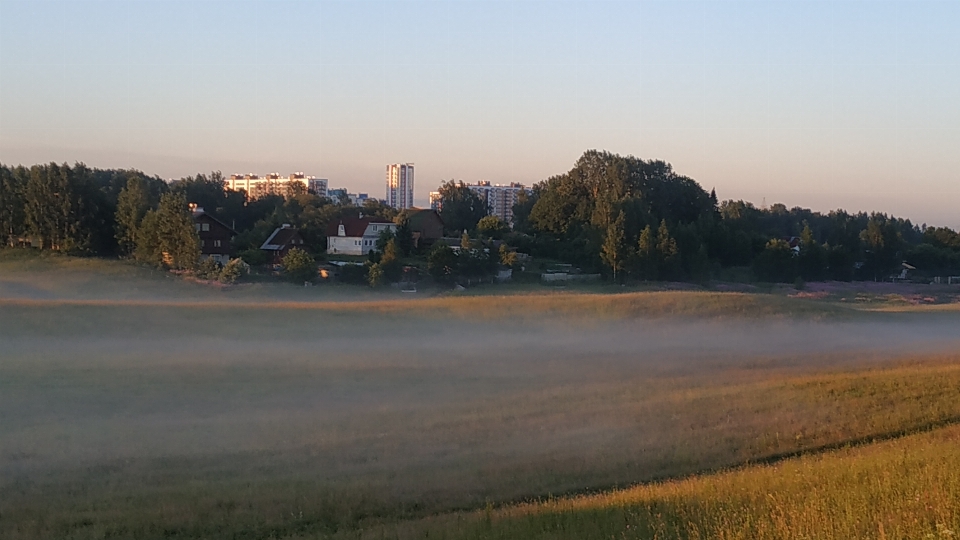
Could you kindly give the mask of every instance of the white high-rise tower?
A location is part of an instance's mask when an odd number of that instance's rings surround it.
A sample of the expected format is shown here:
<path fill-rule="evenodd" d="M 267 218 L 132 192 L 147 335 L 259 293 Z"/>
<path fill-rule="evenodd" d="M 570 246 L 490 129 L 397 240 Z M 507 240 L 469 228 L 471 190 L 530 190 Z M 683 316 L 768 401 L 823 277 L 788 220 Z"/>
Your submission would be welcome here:
<path fill-rule="evenodd" d="M 414 164 L 410 163 L 404 164 L 391 164 L 386 166 L 386 204 L 397 209 L 403 209 L 413 207 L 414 185 Z"/>

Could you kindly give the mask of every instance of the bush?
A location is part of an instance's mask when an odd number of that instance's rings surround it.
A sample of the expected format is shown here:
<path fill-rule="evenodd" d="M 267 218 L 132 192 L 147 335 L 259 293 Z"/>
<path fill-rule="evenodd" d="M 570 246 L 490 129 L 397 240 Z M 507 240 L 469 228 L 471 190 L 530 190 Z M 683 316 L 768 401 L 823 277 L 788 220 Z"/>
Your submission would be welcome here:
<path fill-rule="evenodd" d="M 270 260 L 270 255 L 266 252 L 262 250 L 254 248 L 245 250 L 238 253 L 238 256 L 248 264 L 254 266 L 261 266 L 267 264 Z"/>
<path fill-rule="evenodd" d="M 249 265 L 240 258 L 236 258 L 229 261 L 221 270 L 218 278 L 221 283 L 230 284 L 234 283 L 245 273 L 249 272 Z"/>
<path fill-rule="evenodd" d="M 196 278 L 207 280 L 213 280 L 218 279 L 221 271 L 221 266 L 219 262 L 211 257 L 207 257 L 200 262 L 195 272 Z"/>
<path fill-rule="evenodd" d="M 368 284 L 368 267 L 364 265 L 347 264 L 340 267 L 338 275 L 341 282 L 351 284 Z"/>
<path fill-rule="evenodd" d="M 296 283 L 311 281 L 317 276 L 317 267 L 316 263 L 310 255 L 304 250 L 297 248 L 292 248 L 282 260 L 282 265 L 287 278 Z"/>

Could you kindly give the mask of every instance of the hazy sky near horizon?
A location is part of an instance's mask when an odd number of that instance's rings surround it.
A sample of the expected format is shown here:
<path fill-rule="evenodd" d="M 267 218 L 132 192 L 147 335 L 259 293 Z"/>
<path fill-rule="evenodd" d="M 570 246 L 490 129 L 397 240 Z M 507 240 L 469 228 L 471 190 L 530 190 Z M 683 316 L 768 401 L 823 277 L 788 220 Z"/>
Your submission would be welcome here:
<path fill-rule="evenodd" d="M 386 163 L 415 162 L 417 201 L 445 179 L 536 182 L 568 170 L 585 149 L 599 149 L 667 161 L 721 197 L 815 208 L 884 211 L 931 224 L 960 227 L 960 1 L 691 0 L 575 1 L 494 0 L 460 1 L 0 0 L 0 161 L 10 164 L 78 160 L 97 167 L 134 167 L 169 179 L 211 170 L 260 173 L 301 171 L 330 179 L 330 184 L 382 197 Z"/>

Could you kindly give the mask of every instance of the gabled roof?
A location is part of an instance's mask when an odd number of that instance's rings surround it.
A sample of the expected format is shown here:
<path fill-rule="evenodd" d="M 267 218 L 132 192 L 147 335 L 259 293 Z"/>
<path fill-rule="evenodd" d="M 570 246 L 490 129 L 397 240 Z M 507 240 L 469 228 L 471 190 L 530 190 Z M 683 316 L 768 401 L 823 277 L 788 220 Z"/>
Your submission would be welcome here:
<path fill-rule="evenodd" d="M 425 221 L 429 219 L 435 219 L 439 224 L 444 225 L 444 223 L 438 212 L 432 209 L 419 209 L 416 208 L 407 210 L 408 222 L 409 226 L 414 230 L 422 229 Z"/>
<path fill-rule="evenodd" d="M 302 244 L 302 240 L 297 229 L 289 227 L 282 227 L 276 229 L 259 249 L 263 250 L 278 251 L 282 250 L 285 246 L 294 244 L 298 245 Z M 294 239 L 299 240 L 299 242 L 290 243 Z"/>
<path fill-rule="evenodd" d="M 218 224 L 228 230 L 232 235 L 236 235 L 237 233 L 235 230 L 210 214 L 204 211 L 204 209 L 198 206 L 192 213 L 192 217 L 195 222 L 200 218 L 204 216 L 214 223 Z"/>
<path fill-rule="evenodd" d="M 393 222 L 382 218 L 372 217 L 354 218 L 346 217 L 336 220 L 332 220 L 328 225 L 326 232 L 327 236 L 339 236 L 339 226 L 343 224 L 346 237 L 362 237 L 369 224 L 393 224 Z"/>

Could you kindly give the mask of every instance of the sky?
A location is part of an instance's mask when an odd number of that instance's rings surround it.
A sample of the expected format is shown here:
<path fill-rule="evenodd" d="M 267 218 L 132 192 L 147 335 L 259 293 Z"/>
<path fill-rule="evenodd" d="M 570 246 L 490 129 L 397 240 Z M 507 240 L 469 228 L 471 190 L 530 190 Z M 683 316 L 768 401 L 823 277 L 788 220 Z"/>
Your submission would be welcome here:
<path fill-rule="evenodd" d="M 534 183 L 569 170 L 584 150 L 597 149 L 666 161 L 721 198 L 826 210 L 881 211 L 932 225 L 960 226 L 960 1 L 728 0 L 594 1 L 474 0 L 456 1 L 0 0 L 0 163 L 81 162 L 100 168 L 135 168 L 170 179 L 218 169 L 225 174 L 299 171 L 330 179 L 330 185 L 383 198 L 386 163 L 416 163 L 416 199 L 421 205 L 443 180 Z"/>

